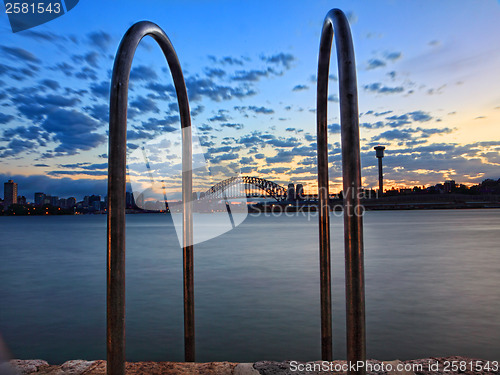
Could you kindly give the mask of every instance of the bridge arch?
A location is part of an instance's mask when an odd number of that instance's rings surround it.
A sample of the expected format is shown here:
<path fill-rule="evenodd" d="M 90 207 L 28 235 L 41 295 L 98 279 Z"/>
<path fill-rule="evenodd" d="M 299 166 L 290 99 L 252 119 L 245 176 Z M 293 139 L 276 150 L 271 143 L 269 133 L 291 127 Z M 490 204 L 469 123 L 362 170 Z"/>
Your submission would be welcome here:
<path fill-rule="evenodd" d="M 227 191 L 231 189 L 231 187 L 244 184 L 246 192 L 246 185 L 251 185 L 261 190 L 278 201 L 283 201 L 287 199 L 287 188 L 284 187 L 272 181 L 257 177 L 247 176 L 238 176 L 236 177 L 231 177 L 216 184 L 206 191 L 203 195 L 206 198 L 210 198 L 219 199 L 226 198 Z"/>

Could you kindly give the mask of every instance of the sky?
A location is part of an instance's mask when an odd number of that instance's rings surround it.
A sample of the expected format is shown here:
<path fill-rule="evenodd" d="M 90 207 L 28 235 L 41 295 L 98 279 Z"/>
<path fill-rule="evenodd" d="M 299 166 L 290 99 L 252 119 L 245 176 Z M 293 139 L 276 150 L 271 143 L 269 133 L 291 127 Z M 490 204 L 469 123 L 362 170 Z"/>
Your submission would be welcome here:
<path fill-rule="evenodd" d="M 487 178 L 500 179 L 500 2 L 496 0 L 408 1 L 244 1 L 105 1 L 83 0 L 68 13 L 45 24 L 13 34 L 2 3 L 0 11 L 0 180 L 12 179 L 18 183 L 19 193 L 31 201 L 35 192 L 82 199 L 84 195 L 106 194 L 109 89 L 114 57 L 123 34 L 134 23 L 143 20 L 155 22 L 166 32 L 173 44 L 184 72 L 193 124 L 210 167 L 226 165 L 236 173 L 264 178 L 280 184 L 302 183 L 309 194 L 316 190 L 316 75 L 320 33 L 326 12 L 335 7 L 344 11 L 349 19 L 353 36 L 358 80 L 363 186 L 376 188 L 378 181 L 374 145 L 385 145 L 384 174 L 386 188 L 436 184 L 452 178 L 459 183 L 476 184 Z M 136 50 L 130 79 L 128 131 L 129 171 L 134 176 L 134 151 L 180 128 L 177 103 L 166 61 L 156 43 L 147 36 Z M 333 193 L 341 189 L 341 156 L 336 57 L 331 58 L 328 107 L 330 179 Z"/>

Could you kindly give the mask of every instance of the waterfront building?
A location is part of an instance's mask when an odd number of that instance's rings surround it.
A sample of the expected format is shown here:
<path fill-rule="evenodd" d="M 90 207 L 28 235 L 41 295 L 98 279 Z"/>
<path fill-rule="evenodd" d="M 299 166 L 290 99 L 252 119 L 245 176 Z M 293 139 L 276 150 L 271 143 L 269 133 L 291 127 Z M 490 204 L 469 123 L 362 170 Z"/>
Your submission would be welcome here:
<path fill-rule="evenodd" d="M 133 193 L 129 192 L 126 192 L 126 207 L 129 208 L 133 208 L 135 205 L 134 197 Z M 105 202 L 107 203 L 107 198 L 106 196 Z"/>
<path fill-rule="evenodd" d="M 296 197 L 295 192 L 295 188 L 293 183 L 289 183 L 288 185 L 287 194 L 287 200 L 290 201 L 295 201 Z"/>
<path fill-rule="evenodd" d="M 444 190 L 446 193 L 450 193 L 454 191 L 456 187 L 456 183 L 455 180 L 444 181 Z"/>
<path fill-rule="evenodd" d="M 9 181 L 4 183 L 4 209 L 8 209 L 12 204 L 17 204 L 17 195 L 18 187 L 17 183 L 13 182 L 13 180 L 7 180 Z"/>
<path fill-rule="evenodd" d="M 303 184 L 297 184 L 296 187 L 296 192 L 295 190 L 297 200 L 304 200 L 304 195 Z"/>
<path fill-rule="evenodd" d="M 72 207 L 76 206 L 76 198 L 72 197 L 71 197 L 67 199 L 67 206 L 68 208 L 72 208 Z"/>
<path fill-rule="evenodd" d="M 384 194 L 383 183 L 383 167 L 382 160 L 384 156 L 384 152 L 385 148 L 384 146 L 377 146 L 373 148 L 376 150 L 376 156 L 378 160 L 378 164 L 379 182 L 379 195 L 383 195 Z"/>
<path fill-rule="evenodd" d="M 40 206 L 44 204 L 45 194 L 42 192 L 36 192 L 34 195 L 34 202 L 36 206 Z"/>

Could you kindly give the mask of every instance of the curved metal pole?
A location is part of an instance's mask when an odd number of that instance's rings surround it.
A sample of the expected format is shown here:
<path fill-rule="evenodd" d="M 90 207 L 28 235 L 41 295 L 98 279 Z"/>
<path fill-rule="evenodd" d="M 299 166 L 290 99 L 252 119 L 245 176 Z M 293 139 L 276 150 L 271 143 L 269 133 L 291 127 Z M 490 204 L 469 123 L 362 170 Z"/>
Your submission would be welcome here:
<path fill-rule="evenodd" d="M 332 328 L 329 214 L 328 200 L 329 196 L 327 122 L 328 79 L 331 49 L 334 29 L 338 63 L 342 153 L 345 253 L 347 329 L 347 361 L 364 361 L 366 357 L 363 243 L 362 208 L 360 201 L 361 183 L 357 87 L 354 53 L 349 24 L 343 12 L 334 8 L 326 16 L 323 27 L 320 44 L 317 89 L 317 132 L 318 170 L 320 245 L 322 360 L 332 360 Z M 364 375 L 364 370 L 359 372 Z"/>
<path fill-rule="evenodd" d="M 126 142 L 128 86 L 131 67 L 136 48 L 143 37 L 149 35 L 160 45 L 170 68 L 177 95 L 182 129 L 182 160 L 183 168 L 182 179 L 183 209 L 184 305 L 185 361 L 194 361 L 195 355 L 194 330 L 193 257 L 193 222 L 191 205 L 192 187 L 192 154 L 191 123 L 188 99 L 182 71 L 175 51 L 169 39 L 161 28 L 153 23 L 145 21 L 134 24 L 126 33 L 119 46 L 114 65 L 111 85 L 108 169 L 108 218 L 107 241 L 107 375 L 125 375 L 125 203 L 126 181 Z"/>

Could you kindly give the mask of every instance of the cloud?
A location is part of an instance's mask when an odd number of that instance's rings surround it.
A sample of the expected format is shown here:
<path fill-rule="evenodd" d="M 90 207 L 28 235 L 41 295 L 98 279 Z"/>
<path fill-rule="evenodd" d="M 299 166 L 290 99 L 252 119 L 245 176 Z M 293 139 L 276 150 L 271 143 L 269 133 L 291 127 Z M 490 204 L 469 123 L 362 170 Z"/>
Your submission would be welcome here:
<path fill-rule="evenodd" d="M 309 157 L 316 157 L 317 153 L 316 147 L 310 146 L 311 145 L 307 146 L 301 146 L 295 147 L 292 149 L 292 153 L 295 155 Z"/>
<path fill-rule="evenodd" d="M 98 84 L 91 84 L 90 88 L 91 88 L 92 93 L 100 97 L 105 99 L 109 99 L 110 93 L 110 82 L 108 81 L 103 81 Z"/>
<path fill-rule="evenodd" d="M 138 96 L 134 100 L 130 102 L 130 106 L 137 109 L 143 113 L 151 112 L 158 113 L 159 109 L 156 105 L 155 101 L 149 98 L 147 98 L 143 96 Z"/>
<path fill-rule="evenodd" d="M 76 64 L 80 64 L 84 62 L 85 62 L 89 65 L 95 68 L 99 68 L 99 63 L 98 61 L 101 56 L 100 54 L 95 51 L 91 51 L 83 55 L 74 55 L 73 54 L 72 59 Z"/>
<path fill-rule="evenodd" d="M 243 165 L 247 165 L 253 163 L 254 161 L 253 157 L 249 156 L 251 157 L 242 157 L 240 161 L 241 164 Z"/>
<path fill-rule="evenodd" d="M 400 116 L 395 115 L 388 117 L 386 117 L 387 120 L 391 120 L 391 121 L 386 123 L 386 125 L 393 127 L 398 127 L 409 124 L 411 123 L 409 114 L 404 114 L 402 115 L 398 115 Z"/>
<path fill-rule="evenodd" d="M 75 97 L 60 95 L 53 95 L 53 94 L 42 96 L 44 95 L 28 94 L 18 94 L 20 95 L 15 95 L 11 98 L 12 102 L 16 104 L 18 110 L 22 115 L 31 120 L 37 122 L 43 120 L 44 116 L 54 111 L 59 108 L 68 107 L 72 107 L 79 103 L 81 100 Z"/>
<path fill-rule="evenodd" d="M 328 125 L 328 128 L 329 132 L 336 134 L 341 132 L 341 128 L 340 124 L 336 123 Z"/>
<path fill-rule="evenodd" d="M 214 62 L 217 62 L 223 65 L 243 65 L 243 61 L 240 59 L 235 58 L 228 56 L 223 57 L 220 59 L 215 58 L 217 57 L 212 56 L 208 56 L 209 59 Z"/>
<path fill-rule="evenodd" d="M 435 134 L 446 134 L 452 132 L 452 129 L 446 128 L 423 128 L 417 127 L 419 128 L 398 129 L 394 129 L 386 131 L 376 136 L 371 139 L 373 141 L 379 141 L 383 139 L 390 141 L 404 141 L 417 140 L 430 137 Z"/>
<path fill-rule="evenodd" d="M 193 117 L 197 116 L 203 112 L 205 108 L 203 105 L 199 105 L 193 109 L 191 109 L 191 116 Z"/>
<path fill-rule="evenodd" d="M 215 164 L 219 164 L 222 160 L 223 161 L 235 160 L 239 158 L 239 155 L 234 153 L 226 153 L 228 154 L 224 154 L 216 156 L 211 156 L 210 159 L 211 163 Z"/>
<path fill-rule="evenodd" d="M 384 125 L 385 125 L 383 121 L 380 121 L 372 123 L 366 122 L 360 123 L 360 126 L 364 128 L 371 129 L 375 129 L 384 127 Z"/>
<path fill-rule="evenodd" d="M 385 118 L 390 121 L 385 124 L 392 127 L 398 127 L 409 124 L 413 121 L 420 122 L 425 122 L 429 121 L 433 118 L 429 113 L 419 110 L 400 115 L 394 115 Z"/>
<path fill-rule="evenodd" d="M 41 85 L 45 87 L 49 88 L 53 90 L 56 90 L 60 88 L 60 84 L 56 81 L 51 79 L 45 79 L 41 81 L 40 80 Z"/>
<path fill-rule="evenodd" d="M 27 151 L 32 150 L 38 147 L 38 145 L 36 142 L 32 141 L 15 138 L 11 140 L 8 144 L 6 149 L 2 152 L 0 152 L 0 157 L 5 157 L 14 156 L 20 153 Z"/>
<path fill-rule="evenodd" d="M 155 93 L 148 94 L 148 97 L 155 98 L 153 99 L 169 100 L 173 100 L 172 97 L 176 99 L 176 92 L 174 86 L 171 84 L 167 84 L 167 85 L 154 82 L 149 82 L 146 86 L 147 89 L 152 91 Z"/>
<path fill-rule="evenodd" d="M 337 103 L 339 102 L 339 98 L 338 95 L 334 94 L 333 95 L 329 95 L 328 97 L 328 101 Z"/>
<path fill-rule="evenodd" d="M 401 58 L 402 57 L 402 53 L 400 52 L 390 52 L 385 54 L 385 58 L 393 62 Z"/>
<path fill-rule="evenodd" d="M 56 148 L 54 152 L 64 154 L 74 154 L 81 150 L 89 150 L 96 147 L 102 143 L 108 138 L 102 134 L 93 132 L 100 127 L 100 123 L 90 117 L 75 110 L 58 109 L 48 114 L 41 126 L 46 132 L 54 134 L 54 140 L 61 142 Z"/>
<path fill-rule="evenodd" d="M 259 174 L 282 174 L 287 172 L 291 169 L 288 167 L 276 167 L 272 168 L 267 168 L 259 169 Z"/>
<path fill-rule="evenodd" d="M 264 147 L 265 145 L 265 141 L 262 132 L 258 131 L 254 131 L 249 134 L 246 134 L 239 138 L 237 141 L 238 144 L 244 145 L 248 148 L 252 147 L 253 146 L 260 146 Z M 271 136 L 271 137 L 267 139 L 271 139 L 275 136 Z"/>
<path fill-rule="evenodd" d="M 258 114 L 270 114 L 274 113 L 274 110 L 269 108 L 252 106 L 247 106 L 248 110 L 252 111 Z"/>
<path fill-rule="evenodd" d="M 62 73 L 66 75 L 67 76 L 72 76 L 73 73 L 72 73 L 75 68 L 71 65 L 65 62 L 61 62 L 63 63 L 58 63 L 56 66 L 48 68 L 51 70 L 64 72 Z"/>
<path fill-rule="evenodd" d="M 292 89 L 292 91 L 297 92 L 297 91 L 301 91 L 309 89 L 310 88 L 306 85 L 299 85 L 301 84 L 297 85 Z"/>
<path fill-rule="evenodd" d="M 14 118 L 13 116 L 1 113 L 0 114 L 0 124 L 6 124 Z"/>
<path fill-rule="evenodd" d="M 99 163 L 95 164 L 85 163 L 77 163 L 73 164 L 63 164 L 57 165 L 61 168 L 77 169 L 92 170 L 104 170 L 108 168 L 108 163 Z"/>
<path fill-rule="evenodd" d="M 375 93 L 386 94 L 399 93 L 404 91 L 404 88 L 400 86 L 394 87 L 390 87 L 384 86 L 380 83 L 371 83 L 373 84 L 368 84 L 363 87 L 366 91 Z"/>
<path fill-rule="evenodd" d="M 268 57 L 264 56 L 261 57 L 262 60 L 272 64 L 281 65 L 287 69 L 291 69 L 291 64 L 294 60 L 295 62 L 295 58 L 292 54 L 284 53 L 283 52 L 278 54 L 274 55 Z"/>
<path fill-rule="evenodd" d="M 24 37 L 28 37 L 39 41 L 49 41 L 53 42 L 59 40 L 64 40 L 65 38 L 53 33 L 49 32 L 40 32 L 32 30 L 26 30 L 21 33 L 17 34 Z"/>
<path fill-rule="evenodd" d="M 416 111 L 408 113 L 414 121 L 423 122 L 429 121 L 433 118 L 429 113 L 422 111 L 418 110 L 420 111 Z"/>
<path fill-rule="evenodd" d="M 96 119 L 107 123 L 109 120 L 109 105 L 107 104 L 96 104 L 89 107 L 84 107 L 84 108 L 90 115 Z"/>
<path fill-rule="evenodd" d="M 195 76 L 189 76 L 186 80 L 186 85 L 190 101 L 197 101 L 201 100 L 205 97 L 217 102 L 224 100 L 230 100 L 236 98 L 240 99 L 257 94 L 255 91 L 247 87 L 236 87 L 224 86 L 216 84 L 210 79 L 199 78 Z"/>
<path fill-rule="evenodd" d="M 213 130 L 213 127 L 209 125 L 205 124 L 203 124 L 199 126 L 198 125 L 197 129 L 203 132 L 207 132 Z"/>
<path fill-rule="evenodd" d="M 52 176 L 71 175 L 76 175 L 97 176 L 107 176 L 109 172 L 105 171 L 60 171 L 54 170 L 56 171 L 51 171 L 47 172 L 47 174 Z"/>
<path fill-rule="evenodd" d="M 163 119 L 154 118 L 150 118 L 146 121 L 142 121 L 141 126 L 135 126 L 136 130 L 141 130 L 159 132 L 170 132 L 178 130 L 181 126 L 177 127 L 172 126 L 172 124 L 180 123 L 180 119 L 178 115 L 170 115 L 172 116 L 167 116 Z"/>
<path fill-rule="evenodd" d="M 5 74 L 13 70 L 15 69 L 11 67 L 3 64 L 0 64 L 0 76 Z"/>
<path fill-rule="evenodd" d="M 1 46 L 0 49 L 6 53 L 8 55 L 15 58 L 16 59 L 24 60 L 26 62 L 30 62 L 38 64 L 42 63 L 41 62 L 37 57 L 30 52 L 24 49 L 17 47 L 13 47 Z"/>
<path fill-rule="evenodd" d="M 386 66 L 386 64 L 384 61 L 377 59 L 370 59 L 367 64 L 367 70 L 371 70 L 382 67 Z"/>
<path fill-rule="evenodd" d="M 45 106 L 64 107 L 70 107 L 74 106 L 80 102 L 80 99 L 74 97 L 70 97 L 59 95 L 50 94 L 45 96 L 35 95 L 19 95 L 14 98 L 15 102 L 20 104 L 31 105 L 35 103 L 41 106 Z"/>
<path fill-rule="evenodd" d="M 232 128 L 238 130 L 240 130 L 244 128 L 243 124 L 237 123 L 220 123 L 221 127 L 225 127 Z"/>
<path fill-rule="evenodd" d="M 268 140 L 266 143 L 275 147 L 286 148 L 291 148 L 297 145 L 298 141 L 298 139 L 294 137 L 287 138 L 279 137 L 281 138 L 276 138 Z"/>
<path fill-rule="evenodd" d="M 143 65 L 139 65 L 131 70 L 130 77 L 130 79 L 136 80 L 149 81 L 157 80 L 159 78 L 158 77 L 155 71 L 151 68 L 147 66 Z"/>
<path fill-rule="evenodd" d="M 33 125 L 28 127 L 22 126 L 17 126 L 19 127 L 4 129 L 2 139 L 4 141 L 9 141 L 15 138 L 22 140 L 36 140 L 41 146 L 45 146 L 47 141 L 50 139 L 50 135 L 46 132 L 43 131 L 38 125 Z"/>
<path fill-rule="evenodd" d="M 232 119 L 231 118 L 231 117 L 227 115 L 227 112 L 229 111 L 223 110 L 219 110 L 217 114 L 218 115 L 212 116 L 214 117 L 209 118 L 209 121 L 216 121 L 223 122 L 227 122 Z"/>
<path fill-rule="evenodd" d="M 346 14 L 346 16 L 348 20 L 350 25 L 356 24 L 358 20 L 358 18 L 356 14 L 352 11 L 348 11 Z"/>
<path fill-rule="evenodd" d="M 278 150 L 278 152 L 275 156 L 271 157 L 266 157 L 266 163 L 268 164 L 283 163 L 287 163 L 291 162 L 295 154 L 291 151 L 285 150 Z"/>
<path fill-rule="evenodd" d="M 85 66 L 83 67 L 82 67 L 81 71 L 75 74 L 76 77 L 80 79 L 89 80 L 90 80 L 94 81 L 98 79 L 96 72 L 96 71 L 86 66 Z"/>
<path fill-rule="evenodd" d="M 206 68 L 205 71 L 206 76 L 210 78 L 221 78 L 225 76 L 226 74 L 227 73 L 223 70 L 218 68 Z"/>
<path fill-rule="evenodd" d="M 255 70 L 243 71 L 245 70 L 236 71 L 234 76 L 232 78 L 233 81 L 237 81 L 256 82 L 260 80 L 260 78 L 264 77 L 268 77 L 268 75 L 273 71 L 269 69 L 265 70 Z"/>
<path fill-rule="evenodd" d="M 106 52 L 111 41 L 112 40 L 110 34 L 107 33 L 103 31 L 96 31 L 88 34 L 87 36 L 89 40 L 90 45 L 98 47 L 101 51 Z"/>
<path fill-rule="evenodd" d="M 209 154 L 225 153 L 234 152 L 238 152 L 240 149 L 240 147 L 224 146 L 220 146 L 222 147 L 211 147 L 207 150 Z"/>

